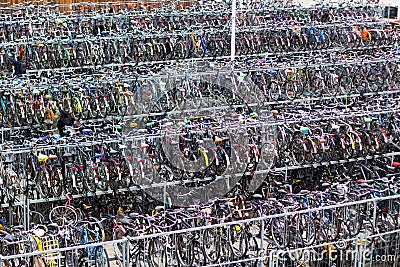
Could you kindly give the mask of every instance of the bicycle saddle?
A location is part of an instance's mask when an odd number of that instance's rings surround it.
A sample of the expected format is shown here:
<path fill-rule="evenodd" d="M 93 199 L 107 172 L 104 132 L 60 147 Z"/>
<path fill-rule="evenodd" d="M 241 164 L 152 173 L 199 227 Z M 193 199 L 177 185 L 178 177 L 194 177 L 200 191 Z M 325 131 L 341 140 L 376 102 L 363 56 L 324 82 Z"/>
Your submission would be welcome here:
<path fill-rule="evenodd" d="M 302 190 L 296 195 L 306 195 L 310 193 L 310 191 L 308 190 Z"/>
<path fill-rule="evenodd" d="M 13 162 L 12 158 L 7 158 L 4 162 L 5 164 L 9 164 L 13 163 Z"/>
<path fill-rule="evenodd" d="M 89 134 L 93 131 L 90 129 L 83 129 L 82 132 L 82 134 Z"/>
<path fill-rule="evenodd" d="M 67 152 L 63 154 L 63 157 L 66 158 L 72 157 L 74 155 L 71 153 Z"/>
<path fill-rule="evenodd" d="M 11 243 L 12 241 L 13 243 L 16 239 L 14 235 L 8 234 L 5 236 L 4 236 L 3 240 L 4 240 Z"/>
<path fill-rule="evenodd" d="M 321 184 L 321 187 L 328 187 L 331 185 L 329 183 L 325 182 Z"/>
<path fill-rule="evenodd" d="M 124 217 L 124 218 L 119 219 L 119 222 L 125 225 L 129 225 L 132 224 L 131 220 L 128 218 Z"/>
<path fill-rule="evenodd" d="M 112 149 L 108 152 L 111 154 L 115 154 L 120 153 L 116 150 Z"/>
<path fill-rule="evenodd" d="M 47 157 L 51 160 L 58 159 L 58 156 L 57 155 L 53 155 L 51 154 Z"/>
<path fill-rule="evenodd" d="M 38 157 L 39 162 L 43 162 L 47 161 L 48 157 L 48 156 L 43 154 L 39 154 Z"/>
<path fill-rule="evenodd" d="M 82 204 L 82 208 L 85 210 L 90 209 L 92 206 L 84 204 Z"/>
<path fill-rule="evenodd" d="M 103 154 L 96 153 L 95 156 L 96 159 L 100 159 L 103 158 Z"/>
<path fill-rule="evenodd" d="M 58 230 L 58 226 L 59 227 L 57 223 L 51 223 L 47 225 L 48 230 L 50 231 L 54 230 Z"/>
<path fill-rule="evenodd" d="M 255 199 L 262 199 L 262 195 L 260 194 L 254 194 L 253 197 Z"/>
<path fill-rule="evenodd" d="M 386 178 L 390 179 L 398 175 L 395 173 L 392 173 L 384 175 L 386 176 Z"/>
<path fill-rule="evenodd" d="M 400 167 L 400 162 L 393 162 L 392 165 L 392 167 Z"/>
<path fill-rule="evenodd" d="M 129 218 L 134 219 L 138 217 L 139 215 L 139 213 L 134 212 L 129 214 Z"/>

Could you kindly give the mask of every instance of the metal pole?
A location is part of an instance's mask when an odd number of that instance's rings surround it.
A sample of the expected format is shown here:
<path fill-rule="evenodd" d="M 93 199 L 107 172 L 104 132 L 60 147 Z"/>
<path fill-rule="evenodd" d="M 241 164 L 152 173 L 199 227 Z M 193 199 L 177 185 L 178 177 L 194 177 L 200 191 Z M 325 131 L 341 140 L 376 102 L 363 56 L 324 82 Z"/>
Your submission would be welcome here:
<path fill-rule="evenodd" d="M 231 61 L 233 62 L 235 58 L 235 43 L 236 25 L 236 0 L 233 0 L 232 3 L 232 21 L 231 38 Z"/>
<path fill-rule="evenodd" d="M 288 180 L 287 178 L 288 174 L 288 166 L 286 163 L 285 168 L 285 182 L 289 181 Z"/>
<path fill-rule="evenodd" d="M 395 259 L 399 259 L 400 261 L 399 249 L 399 245 L 400 241 L 398 239 L 396 242 L 396 247 L 395 252 L 394 256 L 395 254 Z M 397 267 L 399 263 L 400 262 L 395 260 L 395 263 L 393 267 Z"/>
<path fill-rule="evenodd" d="M 30 209 L 29 204 L 30 206 L 29 200 L 29 196 L 28 198 L 26 194 L 25 196 L 26 200 L 24 210 L 24 229 L 26 230 L 30 230 L 30 220 L 29 216 L 30 212 Z M 27 182 L 28 184 L 28 181 Z"/>
<path fill-rule="evenodd" d="M 273 251 L 271 251 L 268 256 L 269 257 L 268 261 L 269 259 L 269 266 L 272 267 L 273 267 L 274 263 L 273 265 L 273 259 L 272 261 L 273 255 Z"/>
<path fill-rule="evenodd" d="M 260 246 L 260 252 L 258 256 L 264 256 L 264 241 L 263 243 L 264 235 L 264 220 L 261 220 L 261 226 L 260 239 L 261 237 Z M 263 260 L 260 260 L 259 263 L 259 267 L 262 267 Z"/>
<path fill-rule="evenodd" d="M 362 240 L 363 239 L 360 239 L 358 240 L 359 244 L 359 252 L 360 250 L 359 258 L 360 256 L 358 263 L 359 261 L 359 267 L 361 267 L 365 266 L 364 263 L 365 259 L 364 258 L 364 244 Z"/>
<path fill-rule="evenodd" d="M 397 18 L 395 19 L 400 20 L 400 4 L 398 5 L 397 6 L 398 11 L 397 14 Z"/>
<path fill-rule="evenodd" d="M 360 254 L 359 248 L 357 242 L 358 242 L 356 239 L 355 249 L 356 253 L 354 253 L 354 258 L 350 260 L 354 261 L 353 262 L 352 265 L 355 267 L 357 267 L 359 252 Z"/>
<path fill-rule="evenodd" d="M 8 210 L 9 220 L 9 225 L 10 225 L 14 226 L 13 217 L 13 213 L 14 207 L 13 203 L 12 206 L 10 201 L 9 203 L 10 205 Z"/>
<path fill-rule="evenodd" d="M 377 209 L 377 205 L 376 201 L 378 200 L 374 199 L 373 202 L 373 219 L 372 226 L 373 224 L 373 229 L 377 229 L 375 228 L 376 226 L 376 217 Z"/>
<path fill-rule="evenodd" d="M 130 244 L 128 238 L 126 241 L 126 253 L 125 251 L 126 255 L 125 253 L 126 257 L 125 255 L 126 265 L 124 266 L 129 267 L 130 265 Z"/>
<path fill-rule="evenodd" d="M 122 245 L 122 250 L 121 259 L 119 261 L 120 265 L 124 267 L 127 266 L 126 259 L 126 242 L 123 242 Z"/>
<path fill-rule="evenodd" d="M 167 179 L 165 179 L 165 182 L 163 188 L 163 195 L 164 207 L 166 211 L 168 209 L 170 205 L 167 205 Z"/>

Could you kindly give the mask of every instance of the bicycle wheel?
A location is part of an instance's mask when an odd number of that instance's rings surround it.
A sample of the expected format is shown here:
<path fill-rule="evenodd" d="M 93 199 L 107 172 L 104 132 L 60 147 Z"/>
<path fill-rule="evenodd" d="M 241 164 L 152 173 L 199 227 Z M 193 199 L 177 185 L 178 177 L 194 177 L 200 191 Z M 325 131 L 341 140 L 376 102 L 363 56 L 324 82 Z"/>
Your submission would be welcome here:
<path fill-rule="evenodd" d="M 233 254 L 235 258 L 240 259 L 246 256 L 248 249 L 249 240 L 247 239 L 248 234 L 244 227 L 239 225 L 231 225 L 230 229 L 229 230 L 229 244 Z"/>
<path fill-rule="evenodd" d="M 63 183 L 64 191 L 67 193 L 73 193 L 74 189 L 73 187 L 72 176 L 73 174 L 71 169 L 69 168 L 65 168 L 65 170 L 63 174 Z"/>
<path fill-rule="evenodd" d="M 152 266 L 155 267 L 167 266 L 167 253 L 165 244 L 166 244 L 165 240 L 161 240 L 161 238 L 153 238 L 150 240 L 148 253 L 150 261 Z"/>
<path fill-rule="evenodd" d="M 193 261 L 191 266 L 202 266 L 206 265 L 206 261 L 202 250 L 202 245 L 196 240 L 192 240 L 193 257 Z"/>
<path fill-rule="evenodd" d="M 285 83 L 284 88 L 287 99 L 292 100 L 296 98 L 298 93 L 297 90 L 297 81 L 295 82 L 291 80 L 289 80 Z"/>
<path fill-rule="evenodd" d="M 95 179 L 94 175 L 95 175 L 94 171 L 89 167 L 87 166 L 84 171 L 83 182 L 83 184 L 87 191 L 92 192 L 92 193 L 96 192 L 96 186 Z"/>
<path fill-rule="evenodd" d="M 103 191 L 108 191 L 109 187 L 109 181 L 107 179 L 107 174 L 104 166 L 99 166 L 98 171 L 98 175 L 99 179 L 98 188 Z"/>
<path fill-rule="evenodd" d="M 273 218 L 270 225 L 270 231 L 274 242 L 277 247 L 285 249 L 287 246 L 289 242 L 289 226 L 286 218 L 284 217 L 276 217 L 278 218 Z"/>
<path fill-rule="evenodd" d="M 300 35 L 296 34 L 293 34 L 291 37 L 291 49 L 292 51 L 296 51 L 296 52 L 301 50 L 303 45 L 301 40 Z"/>
<path fill-rule="evenodd" d="M 297 164 L 304 164 L 306 160 L 306 154 L 303 147 L 303 141 L 300 139 L 297 138 L 293 140 L 290 145 L 290 152 L 292 160 Z"/>
<path fill-rule="evenodd" d="M 57 197 L 61 196 L 63 188 L 62 185 L 61 169 L 59 168 L 57 168 L 53 170 L 51 174 L 51 190 L 53 195 Z"/>
<path fill-rule="evenodd" d="M 98 267 L 110 267 L 108 255 L 107 250 L 102 246 L 98 246 L 100 247 L 96 247 L 94 258 L 95 262 L 95 266 Z"/>
<path fill-rule="evenodd" d="M 358 207 L 354 206 L 347 206 L 346 209 L 347 219 L 346 223 L 347 227 L 349 230 L 350 238 L 352 238 L 358 235 L 363 227 L 363 216 L 364 216 L 360 211 Z"/>
<path fill-rule="evenodd" d="M 45 267 L 46 265 L 44 260 L 39 256 L 34 256 L 36 257 L 32 257 L 32 261 L 30 262 L 30 266 L 37 267 Z"/>
<path fill-rule="evenodd" d="M 210 263 L 214 263 L 218 261 L 220 254 L 220 242 L 221 244 L 220 236 L 217 229 L 206 229 L 203 231 L 202 240 L 202 247 L 203 253 L 205 256 L 206 260 L 212 262 Z"/>
<path fill-rule="evenodd" d="M 66 267 L 78 266 L 78 258 L 77 253 L 73 250 L 66 250 L 64 254 L 64 263 Z"/>
<path fill-rule="evenodd" d="M 40 196 L 40 197 L 44 198 L 48 198 L 49 196 L 50 190 L 47 184 L 47 179 L 46 175 L 48 175 L 46 170 L 41 167 L 37 173 L 36 180 L 36 190 Z"/>
<path fill-rule="evenodd" d="M 122 243 L 114 243 L 113 246 L 114 252 L 117 259 L 121 261 L 122 259 L 123 251 L 124 247 L 123 247 Z M 119 240 L 123 238 L 124 236 L 124 231 L 120 227 L 116 227 L 113 232 L 113 240 Z"/>
<path fill-rule="evenodd" d="M 137 249 L 136 251 L 130 254 L 130 257 L 131 261 L 129 266 L 136 267 L 152 267 L 152 266 L 149 261 L 147 254 L 141 249 Z"/>
<path fill-rule="evenodd" d="M 106 250 L 103 246 L 93 247 L 89 252 L 89 256 L 87 251 L 86 251 L 80 256 L 79 261 L 79 267 L 94 267 L 92 266 L 101 267 L 110 267 L 108 256 L 108 254 Z"/>
<path fill-rule="evenodd" d="M 246 231 L 247 232 L 248 246 L 248 250 L 246 254 L 246 258 L 252 259 L 258 257 L 261 249 L 260 250 L 259 240 L 255 235 L 250 233 L 251 229 L 248 228 Z M 251 265 L 245 265 L 248 266 L 254 266 L 252 267 L 260 266 L 259 263 L 260 263 L 258 258 L 257 260 L 253 260 L 247 263 Z"/>
<path fill-rule="evenodd" d="M 270 99 L 274 101 L 278 101 L 281 96 L 281 90 L 280 85 L 276 82 L 271 82 L 269 85 L 269 91 L 268 89 Z"/>
<path fill-rule="evenodd" d="M 50 211 L 49 215 L 49 219 L 51 223 L 55 223 L 60 226 L 68 225 L 72 225 L 76 223 L 78 220 L 78 215 L 76 211 L 73 207 L 63 206 L 57 206 Z"/>
<path fill-rule="evenodd" d="M 381 213 L 377 214 L 375 225 L 375 229 L 378 235 L 379 234 L 383 234 L 379 236 L 381 237 L 380 238 L 383 242 L 388 243 L 392 242 L 396 236 L 396 233 L 388 234 L 384 234 L 384 233 L 396 230 L 397 225 L 397 221 L 395 219 L 391 214 L 384 212 L 379 212 Z"/>
<path fill-rule="evenodd" d="M 102 224 L 97 218 L 88 216 L 90 217 L 88 217 L 79 221 L 75 224 L 75 227 L 85 227 L 87 231 L 86 232 L 86 238 L 87 238 L 89 242 L 104 242 L 105 240 L 105 235 L 104 228 Z"/>
<path fill-rule="evenodd" d="M 268 46 L 270 51 L 271 52 L 273 53 L 278 52 L 279 48 L 279 42 L 278 38 L 274 36 L 275 37 L 270 37 L 268 42 Z"/>
<path fill-rule="evenodd" d="M 122 175 L 120 183 L 122 188 L 128 188 L 132 183 L 130 169 L 131 167 L 129 166 L 130 162 L 129 163 L 126 159 L 122 159 L 120 163 L 121 175 Z"/>
<path fill-rule="evenodd" d="M 194 261 L 194 249 L 192 237 L 191 238 L 190 234 L 178 234 L 176 237 L 176 249 L 177 257 L 181 266 L 192 266 L 192 265 Z"/>
<path fill-rule="evenodd" d="M 322 38 L 322 49 L 327 49 L 331 47 L 331 40 L 330 36 L 325 33 L 324 32 L 324 36 Z"/>
<path fill-rule="evenodd" d="M 275 165 L 276 161 L 274 144 L 271 143 L 271 141 L 262 145 L 260 153 L 261 163 L 265 168 L 271 168 Z"/>
<path fill-rule="evenodd" d="M 337 211 L 333 210 L 323 210 L 319 215 L 319 234 L 321 239 L 326 242 L 331 242 L 336 240 L 339 234 L 340 230 L 341 220 L 338 218 Z"/>
<path fill-rule="evenodd" d="M 111 190 L 116 191 L 120 188 L 121 184 L 119 180 L 118 173 L 116 167 L 112 166 L 109 165 L 109 176 L 110 174 L 109 182 L 109 186 Z"/>
<path fill-rule="evenodd" d="M 307 214 L 300 214 L 297 218 L 297 227 L 300 231 L 299 232 L 300 235 L 303 240 L 305 246 L 311 246 L 314 242 L 316 238 L 316 227 L 314 223 L 312 218 Z"/>

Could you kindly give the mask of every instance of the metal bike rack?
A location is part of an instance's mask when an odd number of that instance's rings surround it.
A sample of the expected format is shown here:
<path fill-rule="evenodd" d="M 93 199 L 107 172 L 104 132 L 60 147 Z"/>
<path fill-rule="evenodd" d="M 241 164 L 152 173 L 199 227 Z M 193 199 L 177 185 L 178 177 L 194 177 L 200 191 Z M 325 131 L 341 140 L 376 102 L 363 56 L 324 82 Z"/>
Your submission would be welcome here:
<path fill-rule="evenodd" d="M 374 223 L 377 210 L 377 202 L 381 201 L 399 199 L 400 195 L 391 197 L 378 198 L 306 210 L 285 213 L 263 217 L 176 231 L 149 235 L 114 241 L 63 248 L 56 251 L 45 251 L 9 256 L 0 256 L 0 267 L 4 266 L 4 262 L 11 259 L 22 258 L 40 257 L 53 252 L 58 252 L 62 253 L 69 250 L 84 249 L 88 247 L 113 245 L 121 243 L 124 247 L 121 266 L 130 266 L 130 253 L 129 248 L 130 242 L 139 241 L 145 242 L 150 239 L 196 231 L 228 227 L 234 225 L 242 225 L 260 222 L 262 234 L 266 231 L 266 221 L 277 217 L 289 217 L 296 214 L 303 214 L 311 212 L 316 212 L 327 209 L 333 209 L 368 203 L 374 203 Z M 264 57 L 265 58 L 274 58 L 278 56 L 311 55 L 322 53 L 329 53 L 357 51 L 364 51 L 378 48 L 397 49 L 398 44 L 391 46 L 376 46 L 353 48 L 335 48 L 313 51 L 266 53 L 247 55 L 235 55 L 236 34 L 246 32 L 248 29 L 239 29 L 235 25 L 236 12 L 247 12 L 247 9 L 236 10 L 236 0 L 233 0 L 232 15 L 232 28 L 225 30 L 216 30 L 215 33 L 231 33 L 231 54 L 226 56 L 185 59 L 184 62 L 191 63 L 207 60 L 214 60 L 231 59 L 230 65 L 233 69 L 221 70 L 220 74 L 244 73 L 265 71 L 272 66 L 268 64 L 252 66 L 248 69 L 236 63 L 239 59 Z M 256 107 L 280 104 L 308 103 L 315 101 L 361 96 L 361 94 L 352 94 L 324 97 L 312 97 L 305 99 L 299 99 L 262 103 L 252 103 L 243 105 L 223 106 L 185 110 L 185 112 L 215 111 L 238 107 Z M 267 174 L 272 171 L 283 172 L 287 175 L 288 171 L 292 170 L 367 160 L 385 157 L 390 157 L 399 156 L 400 152 L 393 152 L 379 155 L 370 156 L 312 164 L 293 165 L 272 169 L 264 169 L 256 170 L 254 174 Z M 116 68 L 129 66 L 134 67 L 146 66 L 153 64 L 178 64 L 183 60 L 165 60 L 148 62 L 114 64 L 106 64 L 99 66 L 85 66 L 73 68 L 63 68 L 32 70 L 28 70 L 27 74 L 39 74 L 43 72 L 54 73 L 72 72 L 79 69 Z M 223 262 L 207 266 L 221 266 L 236 263 L 256 261 L 262 266 L 262 261 L 269 259 L 270 266 L 278 266 L 280 254 L 264 254 L 264 246 L 267 241 L 261 238 L 261 246 L 263 250 L 257 257 L 246 259 L 239 259 L 232 262 Z M 324 67 L 356 64 L 361 63 L 374 63 L 392 61 L 399 62 L 399 58 L 345 62 L 344 61 L 307 65 L 303 64 L 291 66 L 276 65 L 271 68 L 278 69 L 313 67 Z M 30 199 L 25 196 L 22 200 L 11 204 L 13 206 L 22 206 L 25 217 L 24 223 L 27 230 L 29 226 L 30 205 L 40 203 L 62 201 L 67 197 L 54 197 L 46 199 Z M 150 185 L 135 186 L 117 190 L 117 193 L 124 192 L 134 192 L 149 188 L 166 188 L 166 186 L 182 185 L 188 183 L 209 181 L 208 176 L 202 179 L 154 183 Z M 357 256 L 361 255 L 365 249 L 364 242 L 367 237 L 358 237 L 353 239 L 341 240 L 327 244 L 319 244 L 303 248 L 287 250 L 286 253 L 294 253 L 301 250 L 309 250 L 328 245 L 334 245 L 338 242 L 353 242 L 357 248 Z M 119 117 L 124 121 L 133 120 L 150 116 L 179 114 L 183 111 L 171 111 L 163 113 L 151 113 Z M 96 42 L 108 40 L 127 40 L 127 37 L 117 36 L 110 37 L 77 38 L 72 42 Z M 374 114 L 383 114 L 399 112 L 399 109 L 373 111 L 356 114 L 352 113 L 338 115 L 339 118 L 354 116 L 370 116 Z M 301 121 L 294 119 L 286 121 L 280 120 L 276 121 L 256 122 L 254 126 L 262 127 L 296 123 Z M 131 137 L 121 136 L 121 140 L 114 138 L 103 142 L 107 143 L 119 142 L 123 139 L 130 140 L 142 139 L 150 137 L 157 138 L 159 134 L 155 135 L 145 135 Z M 0 47 L 14 47 L 22 44 L 29 45 L 35 45 L 42 41 L 26 40 L 19 42 L 1 43 Z M 112 190 L 73 195 L 73 199 L 91 196 L 108 195 L 116 193 Z M 26 148 L 1 150 L 3 155 L 23 153 L 29 153 L 33 150 Z M 368 96 L 398 94 L 400 89 L 396 90 L 362 94 Z M 71 145 L 61 144 L 57 146 L 61 148 L 75 146 L 100 144 L 94 141 Z M 365 267 L 367 259 L 357 257 L 354 261 L 354 266 Z M 265 7 L 253 13 L 282 10 L 291 10 L 288 8 L 275 8 Z M 2 137 L 5 131 L 10 131 L 31 128 L 26 126 L 24 127 L 6 127 L 1 129 Z M 111 116 L 106 118 L 85 120 L 81 123 L 101 122 L 115 118 Z M 187 74 L 178 74 L 169 75 L 160 75 L 156 78 L 162 78 L 186 77 Z M 157 33 L 153 35 L 144 35 L 144 38 L 158 37 L 163 38 L 168 36 L 167 34 Z M 35 150 L 46 151 L 54 148 L 53 146 L 37 146 Z M 377 237 L 390 233 L 399 234 L 400 230 L 372 235 L 368 237 Z M 215 181 L 226 179 L 233 175 L 214 176 Z M 176 31 L 175 35 L 190 35 L 191 31 Z M 365 25 L 384 25 L 386 22 L 366 22 Z M 216 71 L 204 71 L 199 75 L 210 75 Z M 86 17 L 91 19 L 112 17 L 106 15 L 95 17 Z M 336 27 L 343 24 L 330 24 L 321 27 Z M 42 42 L 48 44 L 58 43 L 58 40 Z M 326 118 L 311 118 L 310 121 L 319 121 Z M 153 77 L 140 77 L 138 81 L 142 81 Z M 1 208 L 9 208 L 10 204 L 2 204 Z M 195 29 L 194 33 L 199 34 L 205 31 Z M 131 81 L 135 79 L 122 78 L 121 81 Z M 185 16 L 194 15 L 188 12 L 180 14 Z M 242 173 L 235 173 L 235 177 L 242 177 Z M 139 11 L 127 17 L 140 15 Z M 67 21 L 75 18 L 61 17 Z M 68 40 L 59 40 L 63 43 L 68 43 Z M 255 28 L 254 31 L 261 31 L 261 28 Z M 23 23 L 29 23 L 34 21 L 23 21 Z M 229 14 L 229 10 L 221 13 Z M 63 7 L 63 5 L 49 7 Z"/>
<path fill-rule="evenodd" d="M 235 221 L 173 231 L 153 234 L 147 234 L 133 237 L 129 237 L 118 240 L 103 242 L 86 244 L 52 250 L 38 251 L 22 254 L 7 256 L 0 256 L 0 267 L 4 266 L 4 263 L 9 260 L 37 257 L 44 257 L 49 254 L 54 253 L 62 253 L 79 249 L 85 249 L 98 246 L 111 247 L 117 244 L 123 244 L 121 266 L 131 266 L 129 248 L 131 242 L 135 243 L 142 242 L 145 244 L 151 240 L 160 238 L 163 240 L 173 236 L 191 233 L 200 233 L 205 230 L 210 229 L 226 229 L 235 226 L 253 225 L 256 223 L 261 225 L 261 237 L 265 236 L 266 227 L 269 221 L 280 218 L 285 218 L 289 221 L 292 216 L 297 216 L 301 214 L 314 214 L 326 210 L 334 210 L 354 206 L 358 206 L 364 204 L 373 207 L 373 214 L 377 214 L 377 203 L 387 201 L 396 201 L 400 200 L 400 195 L 368 199 L 364 200 L 295 211 L 276 214 L 249 219 Z M 257 266 L 265 266 L 263 262 L 269 262 L 269 266 L 282 266 L 278 263 L 290 254 L 295 255 L 299 252 L 308 252 L 326 248 L 322 253 L 326 253 L 327 246 L 332 247 L 345 243 L 353 245 L 348 250 L 351 254 L 347 262 L 342 262 L 342 264 L 350 262 L 356 266 L 367 267 L 371 261 L 370 254 L 366 255 L 365 252 L 370 249 L 366 245 L 371 240 L 390 235 L 400 236 L 400 229 L 394 229 L 394 230 L 376 233 L 369 233 L 361 234 L 353 238 L 346 238 L 328 242 L 317 240 L 313 245 L 288 249 L 268 248 L 270 241 L 260 237 L 259 243 L 262 244 L 256 254 L 242 259 L 235 259 L 224 262 L 220 262 L 206 266 L 222 266 L 230 264 L 250 262 L 257 263 Z M 398 242 L 391 244 L 381 244 L 381 248 L 388 246 L 398 247 Z M 382 256 L 389 257 L 389 252 L 383 252 Z M 394 256 L 389 259 L 394 259 L 398 263 L 397 259 Z M 340 265 L 336 267 L 349 266 L 347 265 Z M 395 256 L 399 257 L 398 250 Z M 375 222 L 375 217 L 371 219 Z M 375 246 L 374 250 L 379 249 Z"/>

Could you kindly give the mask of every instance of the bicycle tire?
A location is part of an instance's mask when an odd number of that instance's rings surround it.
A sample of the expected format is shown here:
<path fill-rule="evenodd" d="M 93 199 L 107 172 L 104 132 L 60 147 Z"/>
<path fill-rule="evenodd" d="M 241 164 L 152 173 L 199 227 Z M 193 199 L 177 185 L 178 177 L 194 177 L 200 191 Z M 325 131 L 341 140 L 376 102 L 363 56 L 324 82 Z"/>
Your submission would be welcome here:
<path fill-rule="evenodd" d="M 268 87 L 270 89 L 268 90 L 270 99 L 274 101 L 278 101 L 281 96 L 281 91 L 280 86 L 277 82 L 273 81 L 271 81 Z"/>
<path fill-rule="evenodd" d="M 68 225 L 73 225 L 77 222 L 79 217 L 77 212 L 76 211 L 73 207 L 63 206 L 57 206 L 52 209 L 49 214 L 49 219 L 51 223 L 55 223 L 60 226 Z"/>
<path fill-rule="evenodd" d="M 285 248 L 288 246 L 289 242 L 289 226 L 286 217 L 276 217 L 271 220 L 270 229 L 270 234 L 272 237 L 272 239 L 277 247 L 280 248 Z"/>
<path fill-rule="evenodd" d="M 97 218 L 90 216 L 89 217 L 79 220 L 74 224 L 75 228 L 79 227 L 80 226 L 84 227 L 88 229 L 86 234 L 88 235 L 84 238 L 88 239 L 90 243 L 93 242 L 104 242 L 105 240 L 105 233 L 104 228 L 102 224 Z"/>
<path fill-rule="evenodd" d="M 121 243 L 114 243 L 113 246 L 114 253 L 117 260 L 121 261 L 122 259 L 123 251 L 123 247 Z M 119 240 L 123 238 L 125 234 L 123 230 L 122 231 L 118 225 L 113 231 L 112 241 L 113 240 Z"/>
<path fill-rule="evenodd" d="M 220 256 L 220 250 L 221 238 L 218 233 L 218 229 L 205 229 L 202 234 L 202 249 L 203 253 L 205 256 L 206 260 L 212 262 L 210 263 L 214 263 L 217 262 Z"/>
<path fill-rule="evenodd" d="M 390 232 L 396 230 L 397 224 L 396 220 L 390 213 L 384 212 L 380 212 L 376 215 L 375 226 L 375 230 L 377 234 L 382 234 L 388 232 Z M 384 243 L 388 243 L 392 242 L 395 238 L 397 234 L 396 233 L 392 234 L 380 235 L 379 237 Z"/>
<path fill-rule="evenodd" d="M 317 237 L 316 227 L 314 223 L 313 218 L 308 214 L 303 213 L 298 215 L 296 223 L 300 223 L 300 229 L 304 231 L 303 232 L 299 234 L 303 240 L 303 242 L 305 246 L 309 246 L 313 245 Z M 309 207 L 313 207 L 312 205 Z"/>
<path fill-rule="evenodd" d="M 110 267 L 110 264 L 108 255 L 107 250 L 102 246 L 98 246 L 100 247 L 97 247 L 95 255 L 95 260 L 96 258 L 95 265 L 97 267 Z"/>
<path fill-rule="evenodd" d="M 245 257 L 247 253 L 249 245 L 248 234 L 246 230 L 243 226 L 235 225 L 231 225 L 229 229 L 229 244 L 231 251 L 233 255 L 236 259 L 241 259 Z"/>
<path fill-rule="evenodd" d="M 129 266 L 134 267 L 153 267 L 147 257 L 145 252 L 141 249 L 137 249 L 136 251 L 130 254 L 130 256 L 131 262 Z"/>
<path fill-rule="evenodd" d="M 194 261 L 194 246 L 192 238 L 190 233 L 186 233 L 188 234 L 178 234 L 175 238 L 175 242 L 177 257 L 181 266 L 183 266 L 187 267 L 192 266 L 192 265 Z"/>
<path fill-rule="evenodd" d="M 42 198 L 48 198 L 50 193 L 50 190 L 47 184 L 47 180 L 46 175 L 47 170 L 43 170 L 45 169 L 41 166 L 38 171 L 36 177 L 36 189 L 39 194 Z"/>
<path fill-rule="evenodd" d="M 51 189 L 53 196 L 59 197 L 60 196 L 61 196 L 63 190 L 62 181 L 62 177 L 60 177 L 61 173 L 61 172 L 60 168 L 54 167 L 56 168 L 52 170 L 51 177 Z"/>
<path fill-rule="evenodd" d="M 86 187 L 86 191 L 94 193 L 96 192 L 96 186 L 94 174 L 93 170 L 87 166 L 86 167 L 84 171 L 85 174 L 83 178 L 83 185 L 85 189 Z"/>
<path fill-rule="evenodd" d="M 152 238 L 149 243 L 148 253 L 150 260 L 151 265 L 154 267 L 167 267 L 168 262 L 167 260 L 166 245 L 165 247 L 166 242 L 161 241 L 160 238 Z"/>
<path fill-rule="evenodd" d="M 304 150 L 303 146 L 303 142 L 301 139 L 297 138 L 296 138 L 291 141 L 289 146 L 291 158 L 296 164 L 300 164 L 300 165 L 305 163 L 307 158 L 306 156 L 306 152 Z"/>

